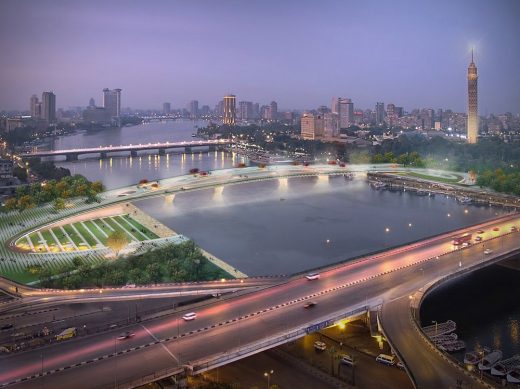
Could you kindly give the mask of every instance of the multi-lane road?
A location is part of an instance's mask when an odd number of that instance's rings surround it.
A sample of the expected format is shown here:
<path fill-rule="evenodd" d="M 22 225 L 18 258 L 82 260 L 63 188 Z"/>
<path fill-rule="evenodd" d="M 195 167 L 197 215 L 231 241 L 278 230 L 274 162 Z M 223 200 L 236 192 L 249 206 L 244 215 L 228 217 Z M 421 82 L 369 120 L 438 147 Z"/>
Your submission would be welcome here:
<path fill-rule="evenodd" d="M 453 233 L 446 234 L 331 268 L 322 272 L 319 280 L 311 281 L 298 277 L 233 298 L 215 302 L 196 309 L 198 319 L 188 322 L 182 320 L 183 311 L 134 325 L 128 329 L 136 334 L 132 338 L 120 341 L 115 339 L 120 331 L 113 331 L 75 339 L 41 349 L 0 357 L 0 383 L 6 384 L 27 377 L 50 373 L 14 384 L 13 387 L 34 388 L 64 388 L 68 387 L 83 388 L 125 387 L 141 377 L 165 370 L 189 366 L 197 371 L 245 356 L 268 346 L 255 346 L 270 339 L 290 333 L 356 308 L 390 303 L 404 296 L 408 296 L 431 281 L 443 276 L 460 272 L 502 253 L 518 250 L 520 246 L 519 233 L 509 233 L 512 225 L 520 226 L 520 215 L 515 215 L 502 218 Z M 421 352 L 415 359 L 403 349 L 403 356 L 415 378 L 422 372 L 428 372 L 427 380 L 433 379 L 440 373 L 428 364 L 442 364 L 438 359 L 423 359 Z M 456 251 L 451 243 L 454 236 L 484 228 L 484 242 Z M 318 303 L 313 309 L 303 309 L 303 302 L 309 298 Z M 394 321 L 393 315 L 384 313 L 385 326 Z M 399 331 L 404 343 L 411 335 L 408 330 Z M 483 249 L 492 247 L 493 252 L 486 256 Z M 389 336 L 399 346 L 401 341 Z"/>

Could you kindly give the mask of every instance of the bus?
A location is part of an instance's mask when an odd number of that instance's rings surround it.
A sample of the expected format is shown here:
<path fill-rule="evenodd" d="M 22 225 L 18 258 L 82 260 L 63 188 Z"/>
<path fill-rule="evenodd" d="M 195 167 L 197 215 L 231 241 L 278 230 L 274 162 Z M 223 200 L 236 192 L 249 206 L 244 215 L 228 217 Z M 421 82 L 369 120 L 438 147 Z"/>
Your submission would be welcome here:
<path fill-rule="evenodd" d="M 75 336 L 76 336 L 76 327 L 71 327 L 64 330 L 56 336 L 56 340 L 62 340 L 69 339 Z"/>
<path fill-rule="evenodd" d="M 466 233 L 462 235 L 453 239 L 453 245 L 460 245 L 467 242 L 469 244 L 472 238 L 472 234 L 468 233 Z"/>

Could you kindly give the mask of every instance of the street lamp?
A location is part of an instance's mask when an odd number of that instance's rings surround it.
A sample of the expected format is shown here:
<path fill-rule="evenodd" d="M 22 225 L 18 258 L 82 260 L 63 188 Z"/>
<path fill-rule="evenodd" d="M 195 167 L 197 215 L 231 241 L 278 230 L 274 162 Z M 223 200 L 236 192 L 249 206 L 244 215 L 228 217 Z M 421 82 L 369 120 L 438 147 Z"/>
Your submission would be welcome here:
<path fill-rule="evenodd" d="M 264 375 L 267 379 L 267 389 L 271 388 L 270 387 L 270 380 L 271 376 L 274 372 L 274 370 L 270 370 L 269 372 L 264 372 Z"/>
<path fill-rule="evenodd" d="M 438 322 L 434 320 L 433 319 L 432 324 L 435 324 L 435 335 L 437 335 L 438 326 Z"/>

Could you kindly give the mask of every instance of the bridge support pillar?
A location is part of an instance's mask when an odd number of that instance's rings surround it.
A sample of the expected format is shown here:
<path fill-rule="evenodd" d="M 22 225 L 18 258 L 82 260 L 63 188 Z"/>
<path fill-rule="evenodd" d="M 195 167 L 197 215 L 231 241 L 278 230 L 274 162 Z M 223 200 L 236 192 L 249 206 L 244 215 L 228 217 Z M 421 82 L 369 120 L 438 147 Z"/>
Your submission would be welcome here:
<path fill-rule="evenodd" d="M 107 157 L 107 153 L 105 152 L 101 152 L 100 154 L 100 158 L 102 159 L 106 159 Z"/>
<path fill-rule="evenodd" d="M 190 147 L 185 147 L 185 153 L 191 153 L 192 152 L 192 148 Z"/>
<path fill-rule="evenodd" d="M 130 152 L 130 156 L 133 157 L 137 157 L 138 155 L 137 150 L 131 150 Z"/>
<path fill-rule="evenodd" d="M 166 149 L 162 148 L 160 149 L 158 149 L 158 151 L 159 155 L 166 155 Z"/>
<path fill-rule="evenodd" d="M 78 154 L 74 154 L 76 153 L 72 154 L 66 154 L 66 161 L 77 161 L 78 159 Z"/>

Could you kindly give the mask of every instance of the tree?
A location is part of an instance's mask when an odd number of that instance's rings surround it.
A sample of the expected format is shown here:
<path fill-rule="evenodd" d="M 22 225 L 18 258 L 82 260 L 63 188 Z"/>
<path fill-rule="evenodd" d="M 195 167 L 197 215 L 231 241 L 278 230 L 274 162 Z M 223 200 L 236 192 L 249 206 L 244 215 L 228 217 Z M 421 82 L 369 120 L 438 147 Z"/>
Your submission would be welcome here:
<path fill-rule="evenodd" d="M 106 245 L 115 252 L 116 256 L 118 256 L 120 251 L 126 247 L 129 243 L 127 236 L 123 231 L 118 230 L 109 235 L 106 242 Z"/>
<path fill-rule="evenodd" d="M 64 209 L 66 204 L 65 203 L 64 199 L 60 197 L 59 197 L 55 199 L 53 206 L 55 211 L 59 212 L 59 211 Z"/>
<path fill-rule="evenodd" d="M 8 198 L 5 203 L 5 207 L 7 211 L 15 210 L 17 207 L 17 202 L 16 198 Z"/>

